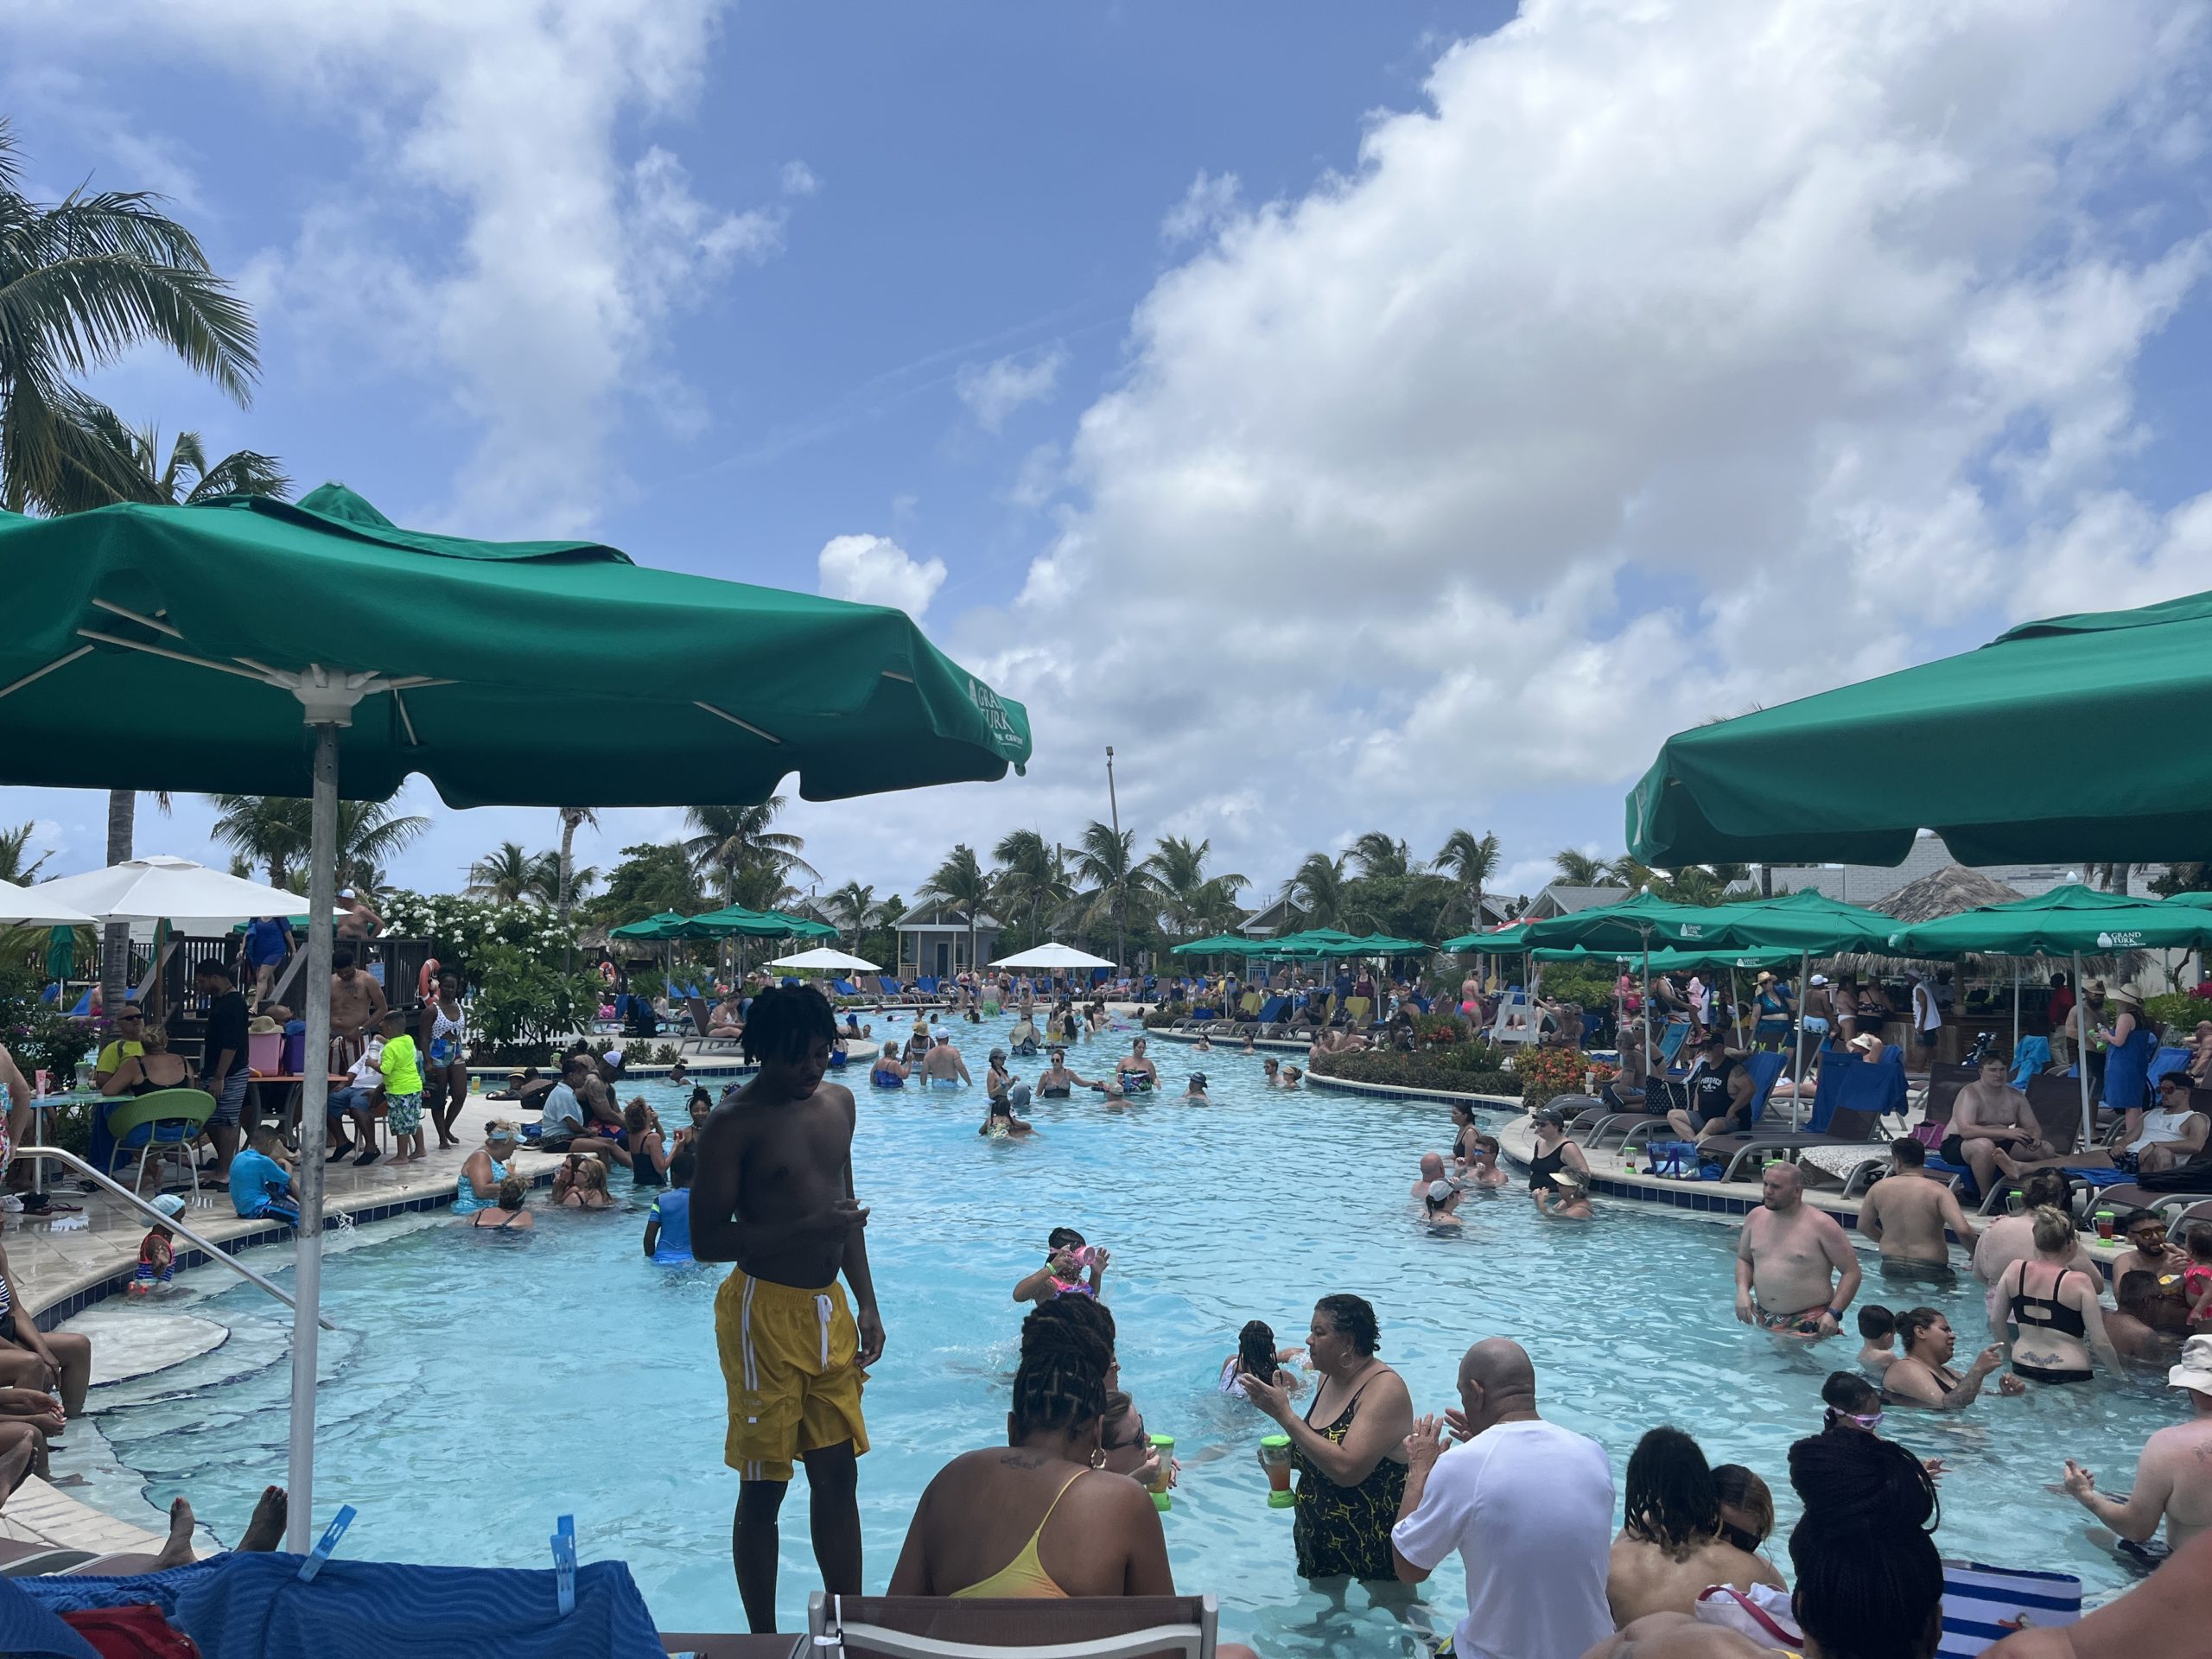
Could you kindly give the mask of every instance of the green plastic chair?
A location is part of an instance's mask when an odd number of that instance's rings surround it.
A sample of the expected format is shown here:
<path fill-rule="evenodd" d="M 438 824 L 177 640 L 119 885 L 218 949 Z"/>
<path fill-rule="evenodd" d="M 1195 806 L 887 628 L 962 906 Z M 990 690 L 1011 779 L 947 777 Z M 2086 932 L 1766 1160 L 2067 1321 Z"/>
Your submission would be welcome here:
<path fill-rule="evenodd" d="M 200 1196 L 197 1160 L 188 1150 L 217 1107 L 213 1096 L 199 1089 L 180 1087 L 157 1090 L 138 1097 L 121 1099 L 107 1111 L 106 1124 L 116 1147 L 106 1172 L 112 1178 L 118 1154 L 124 1157 L 131 1148 L 124 1144 L 128 1136 L 143 1128 L 147 1131 L 132 1191 L 140 1196 L 150 1154 L 157 1145 L 182 1146 L 193 1167 L 193 1193 L 195 1203 Z"/>

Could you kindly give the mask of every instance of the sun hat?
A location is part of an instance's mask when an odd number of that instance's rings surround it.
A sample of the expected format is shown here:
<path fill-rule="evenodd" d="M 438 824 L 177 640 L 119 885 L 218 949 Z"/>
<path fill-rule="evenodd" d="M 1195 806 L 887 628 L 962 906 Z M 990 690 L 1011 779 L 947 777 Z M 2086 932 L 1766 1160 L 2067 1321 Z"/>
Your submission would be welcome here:
<path fill-rule="evenodd" d="M 181 1215 L 187 1206 L 186 1200 L 180 1195 L 173 1193 L 162 1193 L 152 1200 L 153 1205 L 161 1214 L 168 1218 L 174 1218 Z"/>
<path fill-rule="evenodd" d="M 2109 1000 L 2124 1002 L 2139 1009 L 2144 1005 L 2140 990 L 2132 981 L 2122 984 L 2109 994 Z"/>
<path fill-rule="evenodd" d="M 257 1015 L 250 1020 L 247 1029 L 250 1035 L 265 1035 L 280 1033 L 283 1028 L 274 1019 L 265 1015 Z"/>
<path fill-rule="evenodd" d="M 2168 1386 L 2190 1389 L 2201 1393 L 2212 1394 L 2212 1336 L 2199 1335 L 2188 1338 L 2182 1346 L 2178 1363 L 2171 1368 L 2168 1374 Z"/>
<path fill-rule="evenodd" d="M 1583 1177 L 1577 1172 L 1564 1168 L 1552 1172 L 1551 1179 L 1557 1186 L 1578 1192 L 1584 1187 Z"/>
<path fill-rule="evenodd" d="M 1873 1051 L 1884 1047 L 1883 1039 L 1878 1035 L 1870 1033 L 1858 1034 L 1850 1040 L 1849 1047 L 1863 1051 Z"/>

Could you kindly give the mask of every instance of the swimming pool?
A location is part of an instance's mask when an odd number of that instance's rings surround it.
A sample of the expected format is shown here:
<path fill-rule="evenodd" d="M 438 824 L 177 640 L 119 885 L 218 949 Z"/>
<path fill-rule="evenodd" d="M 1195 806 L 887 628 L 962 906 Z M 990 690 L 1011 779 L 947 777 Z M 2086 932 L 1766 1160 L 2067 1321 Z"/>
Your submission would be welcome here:
<path fill-rule="evenodd" d="M 1273 1654 L 1414 1652 L 1408 1628 L 1355 1589 L 1339 1610 L 1294 1576 L 1287 1511 L 1270 1510 L 1253 1454 L 1264 1420 L 1213 1387 L 1238 1325 L 1256 1316 L 1297 1341 L 1317 1295 L 1349 1289 L 1376 1304 L 1385 1357 L 1409 1379 L 1418 1410 L 1447 1405 L 1459 1354 L 1477 1336 L 1513 1335 L 1535 1357 L 1545 1414 L 1599 1439 L 1620 1471 L 1643 1428 L 1670 1421 L 1696 1433 L 1713 1461 L 1747 1463 L 1775 1485 L 1785 1530 L 1796 1509 L 1785 1479 L 1787 1443 L 1817 1427 L 1821 1378 L 1850 1361 L 1856 1340 L 1787 1351 L 1732 1320 L 1732 1230 L 1605 1198 L 1592 1225 L 1543 1223 L 1517 1189 L 1470 1202 L 1464 1237 L 1432 1238 L 1408 1201 L 1417 1153 L 1448 1140 L 1443 1109 L 1261 1087 L 1260 1058 L 1156 1044 L 1164 1093 L 1109 1114 L 1094 1094 L 1033 1106 L 1038 1137 L 1012 1145 L 978 1138 L 983 1094 L 861 1090 L 857 1174 L 889 1345 L 867 1393 L 874 1449 L 861 1462 L 868 1587 L 886 1582 L 921 1486 L 954 1453 L 1000 1438 L 1019 1320 L 1007 1293 L 1062 1222 L 1108 1247 L 1122 1374 L 1154 1432 L 1174 1434 L 1185 1472 L 1166 1527 L 1179 1586 L 1221 1596 L 1224 1629 Z M 555 1516 L 573 1512 L 584 1555 L 626 1559 L 665 1629 L 740 1629 L 727 1541 L 737 1480 L 721 1463 L 724 1397 L 711 1326 L 718 1268 L 658 1270 L 639 1251 L 645 1199 L 612 1215 L 541 1212 L 534 1236 L 492 1238 L 443 1224 L 381 1224 L 341 1241 L 324 1272 L 325 1309 L 346 1331 L 324 1338 L 317 1518 L 349 1501 L 361 1512 L 343 1548 L 355 1555 L 505 1566 L 541 1566 Z M 2181 1414 L 2152 1381 L 1982 1401 L 1957 1421 L 1892 1411 L 1885 1432 L 1948 1464 L 1940 1543 L 1948 1554 L 2076 1572 L 2094 1589 L 2123 1583 L 2121 1569 L 2084 1536 L 2087 1514 L 2051 1488 L 2070 1454 L 2123 1489 L 2144 1438 Z M 252 1290 L 197 1274 L 209 1290 L 188 1311 L 228 1324 L 232 1339 L 200 1360 L 95 1394 L 101 1427 L 155 1503 L 184 1492 L 223 1538 L 235 1538 L 262 1484 L 283 1478 L 288 1378 L 282 1310 Z M 798 1629 L 812 1580 L 802 1478 L 785 1507 L 781 1625 Z M 1976 1287 L 1937 1298 L 1970 1345 L 1984 1330 Z M 1007 1020 L 952 1027 L 977 1074 Z M 1125 1033 L 1076 1049 L 1073 1069 L 1096 1077 L 1127 1046 Z M 1446 1570 L 1430 1580 L 1437 1629 L 1459 1616 L 1459 1576 Z M 1215 1104 L 1188 1109 L 1176 1099 L 1191 1069 L 1206 1071 Z M 682 1090 L 646 1089 L 672 1125 Z"/>

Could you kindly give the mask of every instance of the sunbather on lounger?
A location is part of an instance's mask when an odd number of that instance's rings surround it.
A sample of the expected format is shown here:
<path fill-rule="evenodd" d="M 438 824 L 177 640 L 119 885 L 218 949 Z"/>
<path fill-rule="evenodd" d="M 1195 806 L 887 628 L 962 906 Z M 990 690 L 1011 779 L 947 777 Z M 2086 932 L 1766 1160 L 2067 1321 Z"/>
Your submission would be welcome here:
<path fill-rule="evenodd" d="M 1983 1060 L 1977 1080 L 1961 1089 L 1954 1107 L 1950 1134 L 1941 1148 L 1947 1162 L 1967 1164 L 1973 1171 L 1979 1192 L 1991 1192 L 2000 1172 L 2008 1177 L 2017 1174 L 2021 1164 L 2055 1156 L 2055 1149 L 2041 1138 L 2041 1130 L 2025 1094 L 2008 1085 L 2006 1060 L 1994 1055 Z"/>

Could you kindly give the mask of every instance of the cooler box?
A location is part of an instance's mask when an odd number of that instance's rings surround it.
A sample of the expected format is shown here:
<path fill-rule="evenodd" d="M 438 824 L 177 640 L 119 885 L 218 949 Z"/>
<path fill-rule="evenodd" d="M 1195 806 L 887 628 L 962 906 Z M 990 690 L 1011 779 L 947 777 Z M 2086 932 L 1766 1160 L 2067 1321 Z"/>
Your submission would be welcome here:
<path fill-rule="evenodd" d="M 288 1023 L 283 1037 L 282 1052 L 283 1073 L 289 1075 L 304 1075 L 305 1037 L 305 1025 L 303 1020 L 294 1020 Z"/>
<path fill-rule="evenodd" d="M 247 1056 L 249 1066 L 254 1072 L 265 1076 L 277 1076 L 283 1070 L 284 1039 L 282 1033 L 272 1032 L 265 1033 L 249 1033 Z"/>

